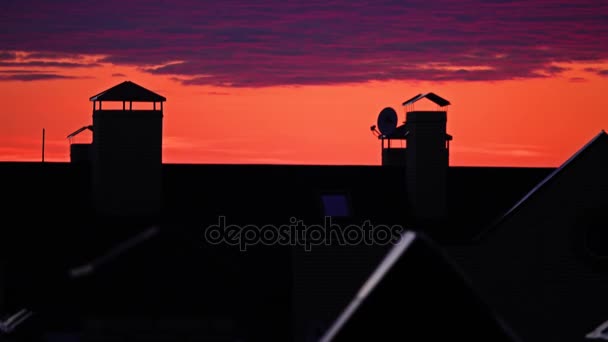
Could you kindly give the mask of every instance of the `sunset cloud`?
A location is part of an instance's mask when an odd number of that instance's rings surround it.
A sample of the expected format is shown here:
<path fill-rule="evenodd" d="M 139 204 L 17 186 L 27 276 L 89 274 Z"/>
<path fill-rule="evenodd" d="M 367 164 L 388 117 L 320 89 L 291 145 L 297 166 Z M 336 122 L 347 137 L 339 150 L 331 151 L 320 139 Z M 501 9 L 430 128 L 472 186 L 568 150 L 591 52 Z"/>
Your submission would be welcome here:
<path fill-rule="evenodd" d="M 16 58 L 16 54 L 17 53 L 13 52 L 0 51 L 0 61 L 9 60 L 13 60 Z"/>
<path fill-rule="evenodd" d="M 37 73 L 19 72 L 17 73 L 0 73 L 0 80 L 23 81 L 35 81 L 44 80 L 65 79 L 76 79 L 81 77 L 57 74 L 41 73 Z"/>
<path fill-rule="evenodd" d="M 0 53 L 0 81 L 28 81 L 26 82 L 68 79 L 75 79 L 90 78 L 90 76 L 79 76 L 69 75 L 69 71 L 80 68 L 89 68 L 102 66 L 97 61 L 102 57 L 91 55 L 84 55 L 47 52 L 48 53 L 20 51 L 6 51 Z"/>
<path fill-rule="evenodd" d="M 72 68 L 91 67 L 100 66 L 97 64 L 84 64 L 68 62 L 48 61 L 31 61 L 15 62 L 11 61 L 7 62 L 5 61 L 0 62 L 0 67 L 49 67 L 68 68 Z"/>
<path fill-rule="evenodd" d="M 336 84 L 394 80 L 463 81 L 503 80 L 552 77 L 568 69 L 554 63 L 597 62 L 608 60 L 608 3 L 594 0 L 568 1 L 470 1 L 465 3 L 445 0 L 433 1 L 326 1 L 290 2 L 274 0 L 261 3 L 241 0 L 202 3 L 192 0 L 178 0 L 163 2 L 107 0 L 91 9 L 86 3 L 70 0 L 6 0 L 0 22 L 0 37 L 5 51 L 0 53 L 0 67 L 16 67 L 14 51 L 30 52 L 29 58 L 17 63 L 24 67 L 52 66 L 66 68 L 91 66 L 101 63 L 136 66 L 152 74 L 168 75 L 187 85 L 211 85 L 241 87 L 260 87 L 282 85 Z M 98 60 L 76 61 L 86 55 L 102 56 Z M 597 74 L 606 75 L 606 69 Z"/>
<path fill-rule="evenodd" d="M 585 82 L 588 80 L 582 77 L 572 77 L 568 79 L 570 80 L 568 81 L 575 82 Z"/>

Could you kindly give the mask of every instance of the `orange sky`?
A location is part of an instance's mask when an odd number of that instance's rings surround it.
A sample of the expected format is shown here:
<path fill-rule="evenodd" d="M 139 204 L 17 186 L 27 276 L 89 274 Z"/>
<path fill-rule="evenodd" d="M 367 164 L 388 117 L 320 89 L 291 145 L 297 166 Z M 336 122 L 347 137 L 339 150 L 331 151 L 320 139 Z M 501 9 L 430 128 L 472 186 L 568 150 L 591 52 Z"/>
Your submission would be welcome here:
<path fill-rule="evenodd" d="M 603 129 L 608 128 L 608 96 L 604 93 L 608 86 L 608 79 L 582 69 L 592 67 L 607 69 L 608 64 L 561 64 L 572 69 L 550 78 L 488 82 L 380 82 L 350 85 L 249 88 L 221 88 L 206 86 L 183 85 L 167 76 L 152 75 L 131 67 L 117 66 L 107 63 L 98 67 L 69 69 L 67 73 L 81 78 L 26 82 L 5 80 L 0 83 L 2 102 L 0 129 L 0 161 L 37 161 L 41 159 L 41 130 L 46 127 L 46 161 L 69 161 L 69 145 L 65 135 L 92 122 L 92 104 L 87 100 L 90 96 L 126 80 L 130 80 L 166 97 L 164 123 L 164 163 L 227 163 L 371 165 L 380 165 L 380 143 L 369 130 L 381 109 L 388 105 L 398 110 L 400 122 L 406 117 L 400 103 L 416 94 L 432 91 L 452 102 L 448 112 L 448 132 L 454 136 L 451 146 L 450 164 L 458 166 L 558 166 Z M 92 136 L 84 134 L 75 141 L 87 142 Z M 127 76 L 111 77 L 118 72 Z"/>

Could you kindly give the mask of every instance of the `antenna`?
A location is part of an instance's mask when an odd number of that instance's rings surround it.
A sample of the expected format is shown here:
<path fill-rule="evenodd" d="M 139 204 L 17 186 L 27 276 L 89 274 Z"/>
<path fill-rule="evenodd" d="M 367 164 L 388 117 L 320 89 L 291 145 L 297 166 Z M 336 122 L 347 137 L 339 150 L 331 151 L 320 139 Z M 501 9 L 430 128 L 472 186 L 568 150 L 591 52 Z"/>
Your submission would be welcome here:
<path fill-rule="evenodd" d="M 46 162 L 45 161 L 45 128 L 43 128 L 42 131 L 42 163 Z"/>
<path fill-rule="evenodd" d="M 378 128 L 380 132 L 384 135 L 389 135 L 394 132 L 397 126 L 398 117 L 396 111 L 390 107 L 386 107 L 379 113 L 377 123 Z"/>

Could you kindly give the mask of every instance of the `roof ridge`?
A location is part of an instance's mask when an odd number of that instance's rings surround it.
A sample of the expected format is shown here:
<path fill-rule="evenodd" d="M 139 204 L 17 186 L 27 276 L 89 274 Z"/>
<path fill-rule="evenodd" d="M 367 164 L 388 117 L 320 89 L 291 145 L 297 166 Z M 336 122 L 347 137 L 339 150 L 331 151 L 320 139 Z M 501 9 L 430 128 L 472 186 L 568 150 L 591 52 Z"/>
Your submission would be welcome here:
<path fill-rule="evenodd" d="M 427 98 L 427 99 L 441 107 L 445 106 L 450 105 L 449 101 L 432 92 L 428 92 L 423 94 L 421 93 L 402 103 L 403 106 L 410 105 L 414 103 L 423 98 Z"/>
<path fill-rule="evenodd" d="M 523 205 L 525 204 L 527 200 L 545 187 L 547 183 L 548 183 L 561 173 L 566 168 L 570 165 L 584 152 L 592 145 L 596 143 L 600 138 L 608 134 L 602 129 L 601 131 L 570 157 L 561 165 L 542 180 L 528 192 L 508 210 L 506 212 L 491 223 L 477 235 L 474 239 L 479 240 L 483 238 L 489 232 L 493 230 L 508 218 Z"/>

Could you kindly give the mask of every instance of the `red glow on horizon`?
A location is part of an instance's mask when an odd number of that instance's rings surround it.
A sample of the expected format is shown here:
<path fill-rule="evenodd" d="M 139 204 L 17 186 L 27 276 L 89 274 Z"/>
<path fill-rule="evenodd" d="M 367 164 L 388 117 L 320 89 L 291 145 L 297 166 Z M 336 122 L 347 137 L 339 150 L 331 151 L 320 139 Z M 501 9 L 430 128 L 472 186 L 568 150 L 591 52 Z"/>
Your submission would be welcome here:
<path fill-rule="evenodd" d="M 39 161 L 41 157 L 41 130 L 46 127 L 46 161 L 69 161 L 69 144 L 65 136 L 78 128 L 91 124 L 92 104 L 87 100 L 90 96 L 128 79 L 166 97 L 164 117 L 164 163 L 182 163 L 380 165 L 380 142 L 368 131 L 381 109 L 390 106 L 397 110 L 401 122 L 406 117 L 400 103 L 416 94 L 431 91 L 453 102 L 448 111 L 448 133 L 454 136 L 451 146 L 451 164 L 457 166 L 558 166 L 604 128 L 608 128 L 608 118 L 603 110 L 608 106 L 608 98 L 604 94 L 608 84 L 608 78 L 583 72 L 583 64 L 562 76 L 538 79 L 486 82 L 376 82 L 349 85 L 249 88 L 221 88 L 205 86 L 185 86 L 164 76 L 153 76 L 133 68 L 104 65 L 99 67 L 68 70 L 74 75 L 83 78 L 29 82 L 15 81 L 0 81 L 0 91 L 3 95 L 3 121 L 0 127 L 0 161 Z M 91 137 L 78 136 L 75 142 L 84 142 Z M 586 78 L 585 82 L 573 82 L 574 78 Z M 127 77 L 111 77 L 120 73 Z M 85 78 L 93 74 L 97 78 Z"/>

